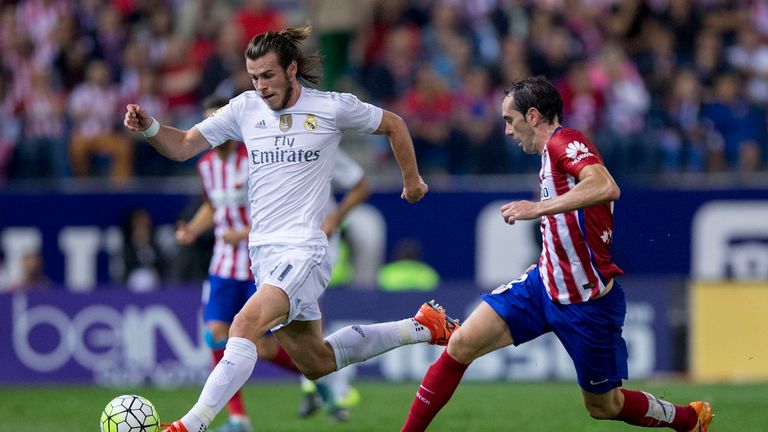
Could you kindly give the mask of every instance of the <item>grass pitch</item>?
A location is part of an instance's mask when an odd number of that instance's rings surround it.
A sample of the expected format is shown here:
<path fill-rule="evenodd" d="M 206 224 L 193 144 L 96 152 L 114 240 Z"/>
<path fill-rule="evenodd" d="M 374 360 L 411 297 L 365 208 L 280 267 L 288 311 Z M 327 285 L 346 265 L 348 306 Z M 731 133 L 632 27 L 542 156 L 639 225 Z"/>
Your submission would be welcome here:
<path fill-rule="evenodd" d="M 583 408 L 578 387 L 575 383 L 522 383 L 518 382 L 488 383 L 467 382 L 461 385 L 452 399 L 432 424 L 430 430 L 448 432 L 499 431 L 630 431 L 639 429 L 617 422 L 591 420 Z M 115 390 L 92 387 L 1 387 L 0 392 L 0 432 L 81 432 L 98 431 L 100 413 L 106 403 L 120 393 L 136 393 L 145 396 L 155 404 L 164 423 L 180 418 L 196 400 L 200 389 L 196 387 L 171 390 L 163 390 L 148 388 Z M 250 383 L 244 388 L 245 400 L 256 431 L 277 432 L 286 431 L 307 432 L 340 431 L 387 432 L 400 430 L 418 385 L 414 383 L 396 384 L 369 381 L 354 383 L 362 395 L 361 404 L 354 409 L 348 423 L 335 424 L 322 412 L 309 419 L 298 419 L 296 413 L 300 391 L 297 383 Z M 677 404 L 704 398 L 712 402 L 716 416 L 711 432 L 731 432 L 768 431 L 768 384 L 732 385 L 695 385 L 676 381 L 628 382 L 627 388 L 646 390 Z M 221 426 L 226 415 L 220 415 L 213 427 Z"/>

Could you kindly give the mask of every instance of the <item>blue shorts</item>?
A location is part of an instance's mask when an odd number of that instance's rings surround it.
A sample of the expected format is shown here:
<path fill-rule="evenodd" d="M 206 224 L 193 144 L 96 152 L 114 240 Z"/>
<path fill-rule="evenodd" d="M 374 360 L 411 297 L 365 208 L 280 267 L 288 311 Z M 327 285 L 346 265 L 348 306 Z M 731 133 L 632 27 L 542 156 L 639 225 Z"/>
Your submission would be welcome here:
<path fill-rule="evenodd" d="M 626 312 L 626 303 L 623 290 L 615 279 L 611 291 L 605 296 L 582 303 L 561 305 L 553 302 L 547 294 L 537 266 L 527 273 L 490 294 L 482 295 L 482 299 L 492 307 L 507 323 L 515 345 L 519 345 L 552 331 L 561 342 L 573 361 L 577 374 L 579 385 L 586 391 L 600 394 L 620 386 L 628 376 L 626 344 L 622 336 L 622 329 Z"/>
<path fill-rule="evenodd" d="M 256 291 L 256 287 L 253 280 L 245 281 L 225 278 L 209 275 L 208 281 L 209 285 L 208 289 L 203 291 L 203 317 L 205 322 L 212 321 L 220 321 L 231 323 L 236 315 L 246 302 Z"/>

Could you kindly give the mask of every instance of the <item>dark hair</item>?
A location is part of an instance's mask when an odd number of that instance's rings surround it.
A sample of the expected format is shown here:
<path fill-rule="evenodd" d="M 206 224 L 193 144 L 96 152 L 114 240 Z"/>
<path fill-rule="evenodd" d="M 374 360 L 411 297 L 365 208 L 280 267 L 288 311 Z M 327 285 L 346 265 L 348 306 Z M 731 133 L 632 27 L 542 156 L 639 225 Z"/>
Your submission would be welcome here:
<path fill-rule="evenodd" d="M 562 121 L 563 115 L 563 104 L 561 96 L 555 87 L 547 80 L 542 76 L 538 76 L 527 78 L 513 83 L 509 88 L 505 90 L 505 97 L 512 97 L 515 109 L 525 115 L 530 108 L 536 108 L 547 122 L 551 124 L 556 120 Z"/>
<path fill-rule="evenodd" d="M 270 31 L 254 36 L 249 43 L 245 51 L 245 58 L 255 60 L 271 52 L 275 53 L 281 66 L 286 70 L 292 61 L 296 60 L 298 68 L 297 78 L 303 85 L 312 84 L 318 85 L 322 75 L 320 71 L 321 58 L 319 54 L 304 55 L 301 48 L 301 42 L 309 37 L 312 29 L 310 25 L 298 28 L 288 28 L 278 32 Z"/>
<path fill-rule="evenodd" d="M 223 107 L 230 102 L 226 99 L 216 95 L 212 95 L 205 98 L 202 102 L 202 109 L 204 110 L 217 109 Z"/>

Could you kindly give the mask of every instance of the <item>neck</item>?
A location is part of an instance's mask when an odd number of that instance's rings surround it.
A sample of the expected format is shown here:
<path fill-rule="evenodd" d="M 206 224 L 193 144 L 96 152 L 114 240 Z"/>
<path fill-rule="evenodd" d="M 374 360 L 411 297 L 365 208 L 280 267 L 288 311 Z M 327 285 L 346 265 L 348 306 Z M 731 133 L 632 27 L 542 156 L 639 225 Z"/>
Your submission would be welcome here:
<path fill-rule="evenodd" d="M 292 89 L 292 94 L 290 98 L 286 104 L 285 108 L 289 108 L 295 105 L 297 102 L 301 94 L 303 88 L 298 82 L 298 80 L 297 80 L 293 82 Z"/>
<path fill-rule="evenodd" d="M 546 144 L 552 136 L 557 128 L 561 127 L 560 123 L 556 121 L 551 124 L 544 124 L 538 131 L 536 138 L 536 148 L 539 154 L 541 154 L 546 146 Z"/>

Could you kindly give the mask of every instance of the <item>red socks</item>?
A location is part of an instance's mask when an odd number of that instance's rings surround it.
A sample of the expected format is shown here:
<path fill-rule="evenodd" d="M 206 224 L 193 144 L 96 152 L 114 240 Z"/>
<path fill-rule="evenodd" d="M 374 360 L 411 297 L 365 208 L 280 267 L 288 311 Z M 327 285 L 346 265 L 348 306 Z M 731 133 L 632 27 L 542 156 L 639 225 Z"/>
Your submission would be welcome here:
<path fill-rule="evenodd" d="M 632 425 L 648 427 L 668 427 L 680 431 L 687 431 L 694 427 L 698 419 L 695 411 L 692 407 L 675 405 L 644 392 L 624 389 L 619 389 L 624 395 L 624 405 L 621 411 L 614 420 L 620 420 Z"/>
<path fill-rule="evenodd" d="M 431 365 L 418 390 L 407 419 L 401 431 L 406 432 L 412 432 L 425 431 L 429 424 L 439 411 L 449 400 L 458 386 L 468 365 L 459 362 L 451 357 L 445 350 L 435 363 Z"/>
<path fill-rule="evenodd" d="M 239 389 L 232 397 L 229 401 L 227 405 L 230 416 L 246 416 L 246 413 L 242 399 L 241 392 Z M 224 349 L 214 349 L 212 353 L 214 361 L 214 367 L 223 357 L 224 353 Z"/>

